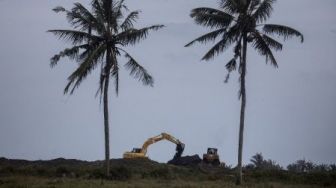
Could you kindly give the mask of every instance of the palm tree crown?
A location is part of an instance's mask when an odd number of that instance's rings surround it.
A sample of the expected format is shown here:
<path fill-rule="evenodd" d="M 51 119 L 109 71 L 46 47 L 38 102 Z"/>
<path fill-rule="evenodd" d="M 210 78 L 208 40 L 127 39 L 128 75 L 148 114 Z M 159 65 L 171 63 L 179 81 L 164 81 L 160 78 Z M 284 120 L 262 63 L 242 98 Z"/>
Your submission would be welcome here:
<path fill-rule="evenodd" d="M 99 91 L 101 95 L 104 87 L 104 82 L 111 77 L 115 80 L 115 89 L 118 94 L 119 80 L 119 66 L 117 57 L 123 54 L 128 60 L 124 65 L 126 69 L 130 70 L 130 74 L 141 81 L 143 84 L 152 86 L 154 82 L 152 76 L 123 48 L 128 46 L 133 45 L 146 38 L 149 30 L 157 30 L 163 27 L 163 25 L 155 25 L 139 29 L 135 29 L 133 24 L 138 19 L 139 11 L 132 11 L 131 13 L 124 4 L 124 0 L 116 1 L 111 1 L 111 6 L 108 5 L 108 1 L 100 0 L 94 0 L 92 3 L 92 13 L 80 3 L 75 3 L 71 10 L 67 10 L 62 7 L 55 7 L 54 12 L 65 12 L 68 21 L 74 28 L 74 30 L 48 30 L 57 36 L 61 39 L 71 42 L 73 46 L 62 51 L 58 54 L 51 58 L 51 67 L 55 66 L 61 58 L 66 57 L 79 62 L 79 66 L 68 78 L 68 83 L 63 92 L 72 94 L 75 90 L 92 70 L 97 68 L 99 64 L 101 69 Z M 103 58 L 110 55 L 111 61 L 107 61 Z M 129 12 L 125 17 L 124 12 Z"/>
<path fill-rule="evenodd" d="M 301 42 L 305 41 L 303 35 L 298 31 L 287 26 L 271 24 L 263 24 L 270 16 L 273 9 L 272 6 L 276 0 L 221 0 L 219 4 L 221 10 L 217 9 L 204 7 L 193 9 L 191 13 L 191 16 L 195 21 L 198 24 L 215 30 L 197 38 L 186 45 L 186 47 L 190 46 L 197 42 L 203 43 L 212 42 L 219 38 L 219 41 L 203 56 L 202 60 L 209 60 L 222 52 L 230 46 L 234 44 L 234 58 L 229 61 L 226 65 L 227 70 L 230 72 L 236 70 L 237 58 L 240 57 L 243 37 L 246 36 L 247 40 L 261 55 L 266 57 L 266 63 L 269 62 L 276 67 L 278 66 L 277 62 L 271 50 L 282 50 L 282 44 L 270 36 L 270 35 L 283 37 L 285 40 L 293 36 L 300 37 Z"/>

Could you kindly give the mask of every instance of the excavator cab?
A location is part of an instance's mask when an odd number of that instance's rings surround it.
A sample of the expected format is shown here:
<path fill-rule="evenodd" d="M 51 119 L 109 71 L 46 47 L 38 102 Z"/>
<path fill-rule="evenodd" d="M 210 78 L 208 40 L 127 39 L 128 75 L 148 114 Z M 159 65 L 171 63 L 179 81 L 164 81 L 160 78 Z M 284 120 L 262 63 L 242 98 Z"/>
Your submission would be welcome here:
<path fill-rule="evenodd" d="M 132 152 L 135 153 L 141 153 L 141 148 L 133 148 Z"/>
<path fill-rule="evenodd" d="M 203 162 L 207 164 L 212 164 L 210 165 L 218 166 L 220 164 L 219 155 L 217 153 L 218 149 L 216 148 L 208 148 L 206 154 L 203 154 Z"/>
<path fill-rule="evenodd" d="M 123 158 L 126 159 L 141 158 L 147 158 L 143 152 L 141 148 L 132 148 L 134 149 L 130 152 L 126 152 L 123 154 Z"/>

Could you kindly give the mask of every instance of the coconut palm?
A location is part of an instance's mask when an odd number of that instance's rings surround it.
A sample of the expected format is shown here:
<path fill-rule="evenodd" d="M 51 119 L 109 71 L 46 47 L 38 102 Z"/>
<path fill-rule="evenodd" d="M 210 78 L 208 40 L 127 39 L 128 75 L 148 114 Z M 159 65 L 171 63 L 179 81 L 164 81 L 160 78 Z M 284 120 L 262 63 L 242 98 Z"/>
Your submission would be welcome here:
<path fill-rule="evenodd" d="M 96 68 L 100 69 L 99 84 L 97 93 L 103 101 L 104 117 L 105 145 L 105 157 L 106 175 L 109 176 L 110 167 L 109 162 L 110 157 L 109 144 L 109 124 L 108 101 L 108 95 L 110 79 L 113 79 L 116 93 L 118 94 L 119 84 L 119 59 L 122 54 L 127 61 L 124 65 L 126 69 L 130 71 L 130 75 L 142 82 L 145 85 L 153 86 L 154 81 L 152 77 L 143 66 L 142 66 L 123 48 L 134 45 L 147 37 L 150 30 L 157 30 L 163 27 L 163 25 L 155 25 L 139 29 L 134 28 L 133 23 L 138 19 L 139 11 L 129 11 L 123 0 L 116 1 L 110 0 L 93 0 L 91 4 L 91 11 L 79 3 L 75 3 L 71 10 L 67 10 L 62 7 L 55 7 L 54 12 L 62 12 L 66 14 L 66 18 L 73 28 L 70 30 L 66 29 L 62 30 L 48 30 L 61 39 L 71 43 L 71 47 L 63 50 L 51 58 L 51 67 L 55 67 L 61 58 L 67 57 L 74 61 L 78 62 L 78 66 L 74 72 L 68 77 L 68 83 L 64 89 L 64 93 L 72 94 L 74 91 L 91 72 Z"/>
<path fill-rule="evenodd" d="M 273 10 L 272 6 L 276 0 L 219 0 L 219 9 L 210 8 L 206 7 L 196 8 L 191 11 L 191 16 L 197 24 L 207 27 L 214 30 L 206 34 L 197 38 L 186 45 L 187 47 L 199 42 L 199 43 L 216 42 L 214 46 L 203 56 L 202 60 L 210 60 L 227 49 L 229 46 L 233 45 L 234 56 L 226 65 L 228 72 L 229 72 L 225 80 L 228 81 L 230 73 L 235 70 L 238 70 L 240 77 L 240 90 L 239 94 L 241 101 L 240 123 L 239 134 L 238 159 L 238 179 L 237 183 L 241 185 L 242 177 L 242 161 L 243 139 L 244 123 L 246 100 L 246 91 L 245 86 L 247 45 L 250 44 L 258 53 L 266 58 L 266 63 L 268 62 L 275 67 L 279 67 L 273 54 L 272 50 L 278 51 L 282 50 L 282 44 L 276 40 L 281 37 L 285 40 L 293 36 L 301 38 L 300 39 L 303 43 L 304 37 L 300 32 L 288 26 L 271 24 L 263 24 L 270 17 Z M 272 38 L 272 36 L 276 36 L 278 38 Z"/>
<path fill-rule="evenodd" d="M 258 153 L 253 156 L 252 157 L 250 160 L 255 168 L 259 169 L 262 168 L 262 167 L 266 161 L 264 159 L 262 155 L 262 153 Z"/>

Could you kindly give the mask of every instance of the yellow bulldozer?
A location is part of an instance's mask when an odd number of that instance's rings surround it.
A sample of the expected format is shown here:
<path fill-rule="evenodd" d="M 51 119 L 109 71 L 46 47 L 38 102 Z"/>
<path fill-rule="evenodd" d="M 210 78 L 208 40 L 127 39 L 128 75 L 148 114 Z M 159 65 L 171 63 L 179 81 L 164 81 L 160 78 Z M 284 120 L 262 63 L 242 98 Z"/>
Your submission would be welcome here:
<path fill-rule="evenodd" d="M 216 166 L 220 165 L 220 161 L 219 156 L 217 153 L 217 148 L 208 148 L 207 153 L 205 154 L 203 154 L 203 162 L 207 164 L 210 164 Z"/>
<path fill-rule="evenodd" d="M 179 140 L 167 133 L 160 133 L 162 134 L 153 137 L 146 140 L 143 145 L 142 148 L 132 148 L 134 149 L 130 152 L 126 152 L 123 154 L 123 158 L 126 159 L 149 158 L 146 156 L 147 150 L 147 149 L 150 145 L 162 140 L 167 140 L 175 144 L 176 144 L 176 152 L 174 156 L 174 159 L 179 158 L 181 157 L 184 150 L 185 144 L 183 143 Z"/>

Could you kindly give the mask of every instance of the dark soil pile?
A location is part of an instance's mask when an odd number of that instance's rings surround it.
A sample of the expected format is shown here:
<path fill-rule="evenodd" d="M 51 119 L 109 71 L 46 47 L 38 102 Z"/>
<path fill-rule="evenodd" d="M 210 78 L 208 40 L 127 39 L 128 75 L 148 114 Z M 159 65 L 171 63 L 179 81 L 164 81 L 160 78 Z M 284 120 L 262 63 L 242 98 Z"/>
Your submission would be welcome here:
<path fill-rule="evenodd" d="M 168 161 L 168 164 L 170 164 L 182 166 L 192 166 L 197 165 L 202 162 L 202 159 L 198 156 L 200 155 L 193 155 L 191 156 L 185 156 L 177 158 L 171 159 L 173 160 Z"/>

